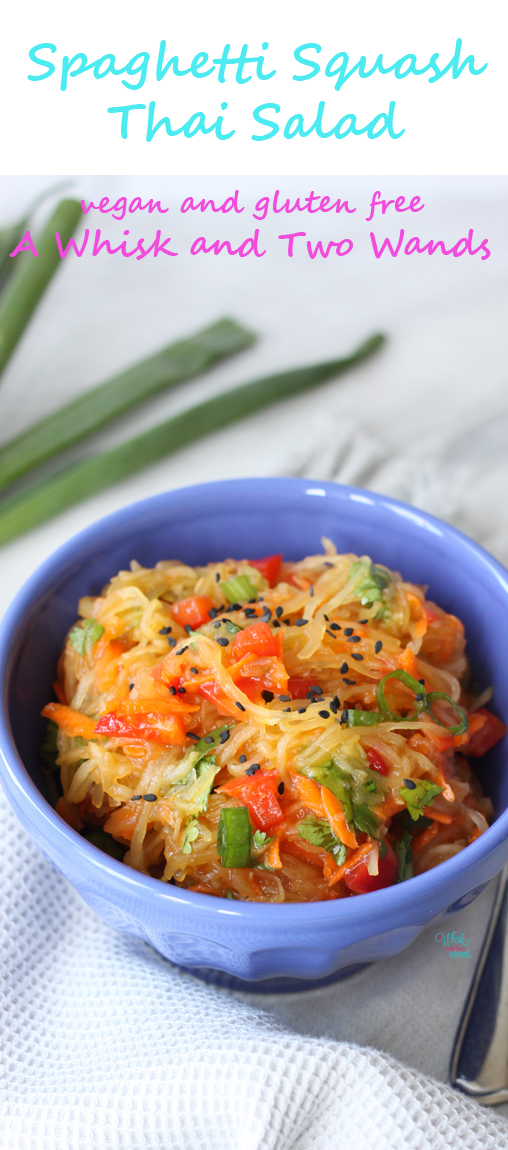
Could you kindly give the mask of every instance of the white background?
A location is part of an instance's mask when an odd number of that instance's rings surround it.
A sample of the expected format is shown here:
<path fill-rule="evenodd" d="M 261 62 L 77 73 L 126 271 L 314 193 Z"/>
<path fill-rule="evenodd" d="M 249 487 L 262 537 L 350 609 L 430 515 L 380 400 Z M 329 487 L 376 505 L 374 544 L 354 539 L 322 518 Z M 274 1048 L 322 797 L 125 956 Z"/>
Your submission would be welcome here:
<path fill-rule="evenodd" d="M 501 178 L 263 177 L 250 178 L 81 177 L 70 183 L 69 192 L 97 203 L 102 196 L 159 197 L 169 213 L 159 218 L 179 258 L 161 256 L 136 262 L 104 253 L 64 260 L 2 378 L 0 390 L 0 443 L 61 403 L 135 361 L 227 314 L 259 333 L 258 345 L 206 376 L 154 401 L 80 449 L 83 455 L 119 441 L 221 389 L 271 372 L 342 355 L 376 329 L 388 334 L 386 350 L 350 374 L 217 433 L 74 508 L 2 550 L 0 599 L 5 604 L 34 567 L 74 532 L 115 508 L 165 489 L 218 478 L 303 472 L 317 478 L 336 478 L 378 489 L 423 506 L 470 532 L 506 562 L 508 558 L 508 519 L 506 512 L 508 229 L 506 206 L 508 180 Z M 210 240 L 230 237 L 234 246 L 253 231 L 252 209 L 261 194 L 273 194 L 276 187 L 293 200 L 311 190 L 348 200 L 358 210 L 351 216 L 278 216 L 258 225 L 266 257 L 190 256 L 191 240 L 202 233 Z M 424 240 L 443 238 L 449 247 L 473 227 L 475 242 L 488 237 L 491 258 L 426 255 L 373 258 L 368 231 L 397 238 L 401 223 Z M 290 260 L 280 233 L 302 229 L 314 241 L 352 236 L 355 248 L 349 257 L 310 260 L 303 245 Z M 48 180 L 9 177 L 0 182 L 0 224 L 13 218 Z M 117 246 L 127 226 L 132 239 L 155 235 L 156 220 L 133 214 L 120 223 L 91 212 L 85 222 Z M 388 210 L 385 218 L 367 225 L 368 204 L 375 188 L 387 198 L 420 194 L 426 208 L 411 221 Z M 179 212 L 184 197 L 214 197 L 217 204 L 238 187 L 245 212 L 238 216 Z M 36 216 L 34 235 L 43 216 L 49 205 Z"/>
<path fill-rule="evenodd" d="M 104 172 L 109 173 L 370 173 L 507 173 L 505 70 L 506 14 L 501 0 L 426 0 L 425 5 L 397 0 L 309 5 L 307 0 L 260 0 L 254 5 L 238 4 L 237 0 L 194 0 L 192 6 L 152 0 L 143 6 L 130 0 L 120 6 L 103 0 L 88 0 L 85 6 L 62 0 L 28 0 L 4 13 L 10 32 L 4 43 L 0 85 L 1 100 L 0 155 L 4 173 Z M 252 122 L 252 108 L 267 101 L 281 104 L 281 125 L 294 113 L 303 112 L 307 126 L 313 123 L 320 99 L 326 101 L 325 128 L 331 128 L 342 115 L 355 111 L 361 127 L 396 101 L 395 127 L 406 129 L 401 139 L 359 137 L 285 140 L 281 132 L 267 143 L 253 143 L 250 135 L 266 131 Z M 348 51 L 352 64 L 365 54 L 368 68 L 382 52 L 386 65 L 413 51 L 421 68 L 438 51 L 441 67 L 451 59 L 458 36 L 463 40 L 462 60 L 472 52 L 477 67 L 488 61 L 487 71 L 475 78 L 466 71 L 455 81 L 449 75 L 430 85 L 428 75 L 396 81 L 393 74 L 362 80 L 355 74 L 338 93 L 323 73 L 325 64 L 339 51 Z M 216 73 L 205 79 L 167 77 L 156 83 L 155 63 L 161 38 L 167 40 L 168 57 L 177 53 L 184 68 L 199 51 L 220 57 L 224 43 L 230 43 L 234 55 L 246 41 L 252 55 L 260 54 L 262 42 L 269 42 L 264 72 L 276 67 L 277 75 L 266 83 L 255 79 L 240 87 L 231 78 L 219 85 Z M 120 115 L 108 115 L 107 107 L 133 103 L 147 104 L 155 99 L 157 116 L 169 115 L 173 126 L 181 126 L 193 112 L 206 111 L 208 125 L 216 119 L 222 101 L 228 102 L 224 127 L 237 130 L 233 139 L 219 143 L 214 136 L 168 138 L 162 128 L 150 143 L 146 142 L 146 112 L 133 112 L 128 140 L 120 139 Z M 62 57 L 82 51 L 92 60 L 113 52 L 120 67 L 139 51 L 151 52 L 150 77 L 141 91 L 129 91 L 118 76 L 95 80 L 90 72 L 70 80 L 67 92 L 58 91 Z M 294 48 L 309 41 L 322 44 L 320 76 L 302 83 L 292 81 L 292 73 L 304 71 L 293 61 Z M 27 75 L 42 73 L 28 58 L 29 48 L 43 41 L 56 44 L 57 53 L 40 53 L 54 61 L 58 69 L 48 80 L 28 82 Z"/>

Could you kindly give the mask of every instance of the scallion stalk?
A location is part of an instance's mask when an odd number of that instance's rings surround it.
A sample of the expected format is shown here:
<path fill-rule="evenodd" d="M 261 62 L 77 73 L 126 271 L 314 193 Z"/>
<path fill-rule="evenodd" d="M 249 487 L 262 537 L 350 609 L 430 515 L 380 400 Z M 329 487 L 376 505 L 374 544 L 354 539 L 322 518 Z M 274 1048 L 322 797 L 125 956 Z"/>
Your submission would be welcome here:
<path fill-rule="evenodd" d="M 48 480 L 33 484 L 21 494 L 7 498 L 0 504 L 0 546 L 35 527 L 80 501 L 134 474 L 188 444 L 281 400 L 313 388 L 354 366 L 375 352 L 384 342 L 383 335 L 374 335 L 347 357 L 263 378 L 220 394 L 174 417 L 117 447 L 71 467 Z"/>
<path fill-rule="evenodd" d="M 81 204 L 74 200 L 65 199 L 58 204 L 41 233 L 34 241 L 38 253 L 36 257 L 27 252 L 14 257 L 16 266 L 0 299 L 0 373 L 3 371 L 45 290 L 57 269 L 62 263 L 55 238 L 55 232 L 59 233 L 62 245 L 65 249 L 82 215 Z"/>
<path fill-rule="evenodd" d="M 253 834 L 247 807 L 223 807 L 220 813 L 217 837 L 217 850 L 223 867 L 247 867 L 250 863 L 253 839 Z"/>
<path fill-rule="evenodd" d="M 226 318 L 186 339 L 174 343 L 80 396 L 37 423 L 0 449 L 0 490 L 35 467 L 81 440 L 136 405 L 161 392 L 203 373 L 219 361 L 251 346 L 256 338 L 251 332 L 231 320 Z"/>

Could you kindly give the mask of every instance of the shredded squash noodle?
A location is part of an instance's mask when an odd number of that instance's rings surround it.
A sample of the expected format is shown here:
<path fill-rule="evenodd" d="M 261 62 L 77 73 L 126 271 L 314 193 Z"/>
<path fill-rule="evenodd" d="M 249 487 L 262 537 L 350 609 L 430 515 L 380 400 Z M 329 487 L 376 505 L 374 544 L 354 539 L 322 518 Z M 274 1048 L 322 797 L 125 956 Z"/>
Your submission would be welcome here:
<path fill-rule="evenodd" d="M 196 892 L 250 901 L 293 902 L 351 897 L 409 879 L 451 857 L 483 833 L 493 812 L 468 762 L 489 750 L 506 732 L 505 725 L 481 704 L 491 696 L 470 685 L 462 622 L 426 599 L 425 589 L 363 556 L 339 554 L 331 541 L 323 539 L 324 552 L 290 564 L 277 555 L 258 560 L 229 560 L 195 568 L 167 560 L 148 570 L 136 562 L 113 578 L 99 597 L 80 600 L 78 621 L 69 633 L 58 666 L 54 701 L 42 710 L 48 723 L 42 754 L 59 814 L 89 841 L 141 872 Z"/>

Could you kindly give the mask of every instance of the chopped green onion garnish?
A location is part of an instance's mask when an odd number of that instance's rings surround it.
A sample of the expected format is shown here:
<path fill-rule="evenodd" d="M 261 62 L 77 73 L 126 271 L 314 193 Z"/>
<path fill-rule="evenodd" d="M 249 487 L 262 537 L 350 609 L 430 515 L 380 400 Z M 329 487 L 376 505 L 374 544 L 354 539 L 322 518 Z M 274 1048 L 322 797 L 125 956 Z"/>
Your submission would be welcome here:
<path fill-rule="evenodd" d="M 384 716 L 378 712 L 358 710 L 359 709 L 347 709 L 347 727 L 362 726 L 368 727 L 377 725 L 385 721 Z"/>
<path fill-rule="evenodd" d="M 465 732 L 468 728 L 469 724 L 466 716 L 462 709 L 446 693 L 435 691 L 429 693 L 427 697 L 427 711 L 431 716 L 435 722 L 446 729 L 449 735 L 459 735 Z M 455 726 L 450 727 L 437 718 L 432 708 L 433 701 L 440 700 L 446 701 L 460 716 L 460 722 Z"/>
<path fill-rule="evenodd" d="M 242 602 L 256 597 L 257 593 L 256 588 L 254 588 L 248 576 L 244 574 L 232 578 L 219 584 L 221 590 L 230 603 Z"/>
<path fill-rule="evenodd" d="M 379 710 L 383 716 L 384 721 L 400 721 L 401 717 L 395 713 L 389 710 L 385 700 L 384 691 L 384 686 L 389 679 L 394 678 L 401 682 L 418 696 L 415 700 L 416 717 L 427 708 L 427 694 L 423 685 L 406 672 L 400 669 L 391 672 L 383 677 L 378 684 L 376 691 L 376 698 Z"/>
<path fill-rule="evenodd" d="M 253 842 L 253 834 L 247 807 L 226 807 L 221 810 L 219 821 L 217 837 L 217 848 L 223 867 L 249 867 Z"/>

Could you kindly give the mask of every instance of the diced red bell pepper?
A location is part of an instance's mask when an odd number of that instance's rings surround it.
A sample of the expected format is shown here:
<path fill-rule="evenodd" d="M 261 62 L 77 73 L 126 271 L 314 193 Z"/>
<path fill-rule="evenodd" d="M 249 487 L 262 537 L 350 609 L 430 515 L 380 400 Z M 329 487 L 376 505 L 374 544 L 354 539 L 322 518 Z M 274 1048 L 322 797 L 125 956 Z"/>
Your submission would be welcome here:
<path fill-rule="evenodd" d="M 390 767 L 380 753 L 374 748 L 369 746 L 369 747 L 364 748 L 368 758 L 371 769 L 375 770 L 383 776 L 388 776 L 390 769 Z"/>
<path fill-rule="evenodd" d="M 266 622 L 258 622 L 250 625 L 235 634 L 232 649 L 233 657 L 237 660 L 250 653 L 260 656 L 281 658 L 283 647 L 283 633 L 274 633 Z"/>
<path fill-rule="evenodd" d="M 172 745 L 185 746 L 187 741 L 185 728 L 180 718 L 175 715 L 165 715 L 161 718 L 160 714 L 148 712 L 124 716 L 111 712 L 101 717 L 95 727 L 95 735 L 109 735 L 123 739 L 141 739 L 166 745 Z"/>
<path fill-rule="evenodd" d="M 214 703 L 220 715 L 240 717 L 238 709 L 235 708 L 234 702 L 228 698 L 218 683 L 211 680 L 210 681 L 199 685 L 194 693 Z"/>
<path fill-rule="evenodd" d="M 213 599 L 203 596 L 193 596 L 174 603 L 171 608 L 172 616 L 177 623 L 183 627 L 190 625 L 192 629 L 196 629 L 210 621 L 209 611 L 213 608 Z"/>
<path fill-rule="evenodd" d="M 283 556 L 279 554 L 262 558 L 258 560 L 247 560 L 250 566 L 258 570 L 261 574 L 268 582 L 272 588 L 277 579 L 279 574 Z"/>
<path fill-rule="evenodd" d="M 499 740 L 505 736 L 507 732 L 507 728 L 505 724 L 491 712 L 484 708 L 480 708 L 475 714 L 482 717 L 484 720 L 481 726 L 473 733 L 465 744 L 461 747 L 461 751 L 466 755 L 474 757 L 480 757 L 493 747 Z"/>
<path fill-rule="evenodd" d="M 284 815 L 279 802 L 277 789 L 280 783 L 280 776 L 276 770 L 260 770 L 251 776 L 244 775 L 237 779 L 232 779 L 218 788 L 218 792 L 227 794 L 237 799 L 244 805 L 248 807 L 251 822 L 254 828 L 266 832 L 283 821 Z"/>
<path fill-rule="evenodd" d="M 349 889 L 356 893 L 368 893 L 391 885 L 395 880 L 398 870 L 398 862 L 392 847 L 387 842 L 386 847 L 386 853 L 384 858 L 379 857 L 379 870 L 377 875 L 369 875 L 364 857 L 344 875 L 344 880 Z"/>
<path fill-rule="evenodd" d="M 288 691 L 290 692 L 293 699 L 302 699 L 306 698 L 310 687 L 319 685 L 316 679 L 294 677 L 290 677 L 288 683 Z"/>

